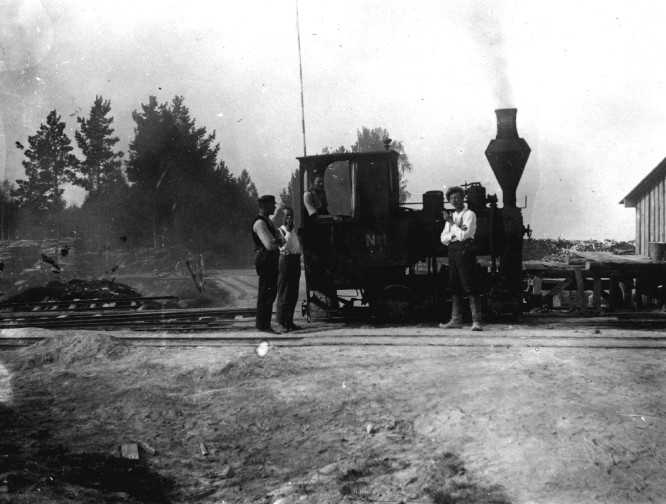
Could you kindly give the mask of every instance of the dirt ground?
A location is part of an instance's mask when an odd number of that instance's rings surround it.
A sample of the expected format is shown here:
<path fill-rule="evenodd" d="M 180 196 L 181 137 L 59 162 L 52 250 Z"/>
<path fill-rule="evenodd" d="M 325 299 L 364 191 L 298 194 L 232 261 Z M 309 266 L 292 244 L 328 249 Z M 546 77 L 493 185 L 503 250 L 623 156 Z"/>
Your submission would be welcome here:
<path fill-rule="evenodd" d="M 586 503 L 665 502 L 666 486 L 663 470 L 666 459 L 666 371 L 662 351 L 635 349 L 460 347 L 421 346 L 417 341 L 401 346 L 269 346 L 267 355 L 259 357 L 254 344 L 208 348 L 132 347 L 101 333 L 66 333 L 19 351 L 0 353 L 0 502 L 33 503 L 147 502 L 258 503 L 422 502 L 427 503 Z M 141 443 L 141 461 L 119 458 L 119 444 Z"/>

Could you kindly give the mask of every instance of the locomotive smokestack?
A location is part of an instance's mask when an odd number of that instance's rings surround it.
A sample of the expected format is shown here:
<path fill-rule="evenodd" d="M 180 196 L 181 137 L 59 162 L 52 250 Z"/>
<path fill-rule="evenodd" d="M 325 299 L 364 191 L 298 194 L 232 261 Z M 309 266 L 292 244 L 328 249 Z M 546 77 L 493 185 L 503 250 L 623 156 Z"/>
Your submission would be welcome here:
<path fill-rule="evenodd" d="M 504 207 L 516 207 L 516 190 L 531 151 L 526 141 L 518 136 L 516 124 L 517 108 L 499 109 L 495 111 L 497 118 L 497 137 L 491 141 L 485 153 L 488 160 L 502 190 Z"/>
<path fill-rule="evenodd" d="M 518 138 L 517 128 L 516 123 L 517 109 L 513 108 L 514 109 L 498 109 L 495 111 L 497 118 L 497 138 L 507 139 Z"/>

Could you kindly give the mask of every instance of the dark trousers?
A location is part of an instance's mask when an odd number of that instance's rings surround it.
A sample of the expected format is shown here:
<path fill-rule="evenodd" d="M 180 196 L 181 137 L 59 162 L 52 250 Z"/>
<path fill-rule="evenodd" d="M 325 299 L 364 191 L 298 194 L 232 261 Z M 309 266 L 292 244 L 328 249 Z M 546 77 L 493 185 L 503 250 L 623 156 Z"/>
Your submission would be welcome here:
<path fill-rule="evenodd" d="M 255 262 L 256 270 L 259 278 L 258 285 L 256 319 L 256 328 L 261 330 L 270 329 L 271 325 L 272 306 L 277 294 L 278 266 L 278 256 L 277 251 L 271 252 L 263 251 L 258 253 Z"/>
<path fill-rule="evenodd" d="M 301 267 L 300 254 L 289 254 L 287 255 L 281 255 L 279 261 L 279 271 L 277 287 L 278 296 L 277 309 L 277 319 L 280 324 L 287 328 L 293 327 L 293 317 L 298 298 L 299 286 L 301 271 Z"/>
<path fill-rule="evenodd" d="M 467 240 L 463 242 L 451 242 L 448 249 L 449 267 L 449 287 L 452 291 L 454 295 L 473 295 L 478 293 L 477 278 L 477 267 L 476 256 L 472 240 Z"/>

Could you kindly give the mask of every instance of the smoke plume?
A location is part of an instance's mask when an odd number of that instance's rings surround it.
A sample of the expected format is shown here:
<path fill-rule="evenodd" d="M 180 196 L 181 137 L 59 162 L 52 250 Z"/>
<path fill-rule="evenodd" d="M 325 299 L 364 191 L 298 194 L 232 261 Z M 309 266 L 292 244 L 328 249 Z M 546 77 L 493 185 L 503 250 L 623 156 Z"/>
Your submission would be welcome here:
<path fill-rule="evenodd" d="M 514 106 L 511 86 L 508 72 L 503 33 L 500 20 L 501 13 L 491 5 L 480 6 L 473 10 L 470 16 L 470 32 L 482 51 L 483 57 L 487 64 L 490 79 L 493 86 L 498 108 Z"/>

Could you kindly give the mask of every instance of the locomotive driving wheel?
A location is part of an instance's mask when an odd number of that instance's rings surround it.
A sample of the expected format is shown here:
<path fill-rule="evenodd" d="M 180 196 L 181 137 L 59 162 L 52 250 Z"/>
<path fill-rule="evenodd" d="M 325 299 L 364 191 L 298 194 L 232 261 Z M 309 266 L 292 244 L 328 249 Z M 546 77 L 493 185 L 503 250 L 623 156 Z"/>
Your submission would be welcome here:
<path fill-rule="evenodd" d="M 394 322 L 399 322 L 408 319 L 411 313 L 413 302 L 413 295 L 410 288 L 401 284 L 392 284 L 383 288 L 375 300 L 370 302 L 376 317 L 381 321 Z"/>

